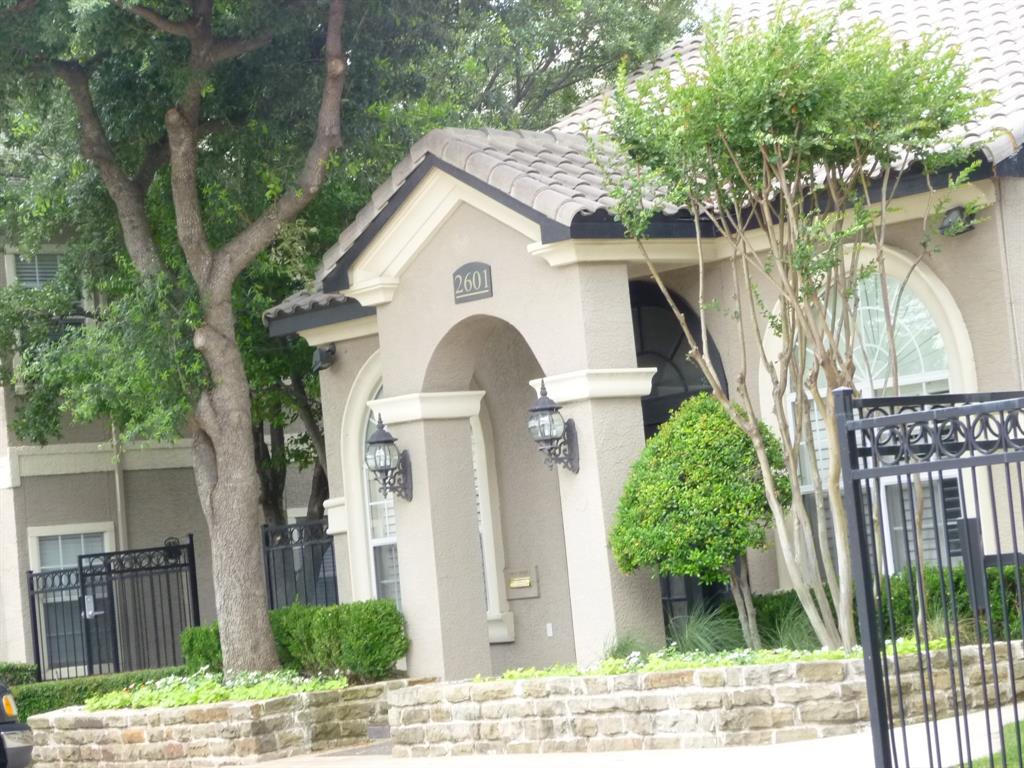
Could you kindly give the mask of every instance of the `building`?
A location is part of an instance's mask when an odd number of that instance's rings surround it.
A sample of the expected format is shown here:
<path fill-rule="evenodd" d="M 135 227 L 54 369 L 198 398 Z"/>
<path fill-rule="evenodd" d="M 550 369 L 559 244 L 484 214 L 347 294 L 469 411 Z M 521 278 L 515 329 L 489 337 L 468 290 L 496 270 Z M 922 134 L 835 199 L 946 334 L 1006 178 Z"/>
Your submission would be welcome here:
<path fill-rule="evenodd" d="M 0 659 L 7 661 L 34 661 L 33 620 L 26 572 L 48 572 L 77 567 L 79 555 L 158 547 L 170 538 L 182 541 L 194 534 L 199 615 L 204 623 L 216 618 L 209 539 L 194 480 L 190 440 L 184 438 L 168 444 L 125 444 L 117 461 L 108 424 L 67 424 L 61 439 L 44 446 L 25 444 L 12 430 L 18 396 L 13 387 L 0 388 L 0 585 Z M 41 596 L 36 605 L 40 640 L 46 673 L 59 676 L 83 672 L 84 628 L 76 585 L 66 584 L 67 588 Z M 37 288 L 55 276 L 60 256 L 59 247 L 30 257 L 20 257 L 12 251 L 1 249 L 0 280 L 5 285 L 17 282 Z M 286 504 L 292 517 L 305 516 L 310 477 L 293 473 L 286 487 Z"/>
<path fill-rule="evenodd" d="M 679 328 L 649 281 L 635 243 L 624 240 L 580 129 L 603 115 L 597 98 L 544 132 L 436 129 L 416 144 L 324 257 L 316 289 L 292 297 L 267 315 L 272 335 L 299 333 L 314 345 L 335 347 L 336 361 L 321 373 L 329 460 L 331 530 L 335 536 L 342 599 L 400 598 L 412 639 L 409 671 L 455 678 L 523 666 L 594 662 L 617 637 L 661 638 L 663 630 L 659 585 L 649 574 L 622 575 L 609 554 L 607 535 L 626 474 L 648 434 L 680 400 L 707 386 L 689 362 Z M 948 30 L 971 65 L 974 86 L 998 93 L 979 125 L 969 127 L 986 162 L 973 183 L 952 200 L 981 198 L 991 204 L 987 218 L 911 271 L 925 198 L 920 179 L 904 181 L 905 197 L 888 225 L 889 269 L 895 280 L 910 274 L 900 341 L 909 356 L 900 378 L 906 392 L 1024 389 L 1024 61 L 1020 47 L 1024 26 L 1014 4 L 864 0 L 859 14 L 883 18 L 896 38 L 925 29 Z M 546 467 L 525 426 L 541 380 L 576 427 L 579 472 Z M 648 247 L 672 290 L 692 307 L 696 302 L 697 272 L 692 226 L 668 216 L 659 218 Z M 379 415 L 409 456 L 412 498 L 382 497 L 364 466 L 364 447 Z M 746 354 L 757 371 L 753 348 L 744 349 L 731 323 L 711 315 L 707 329 L 728 380 Z M 788 586 L 771 549 L 752 558 L 753 579 L 761 592 Z M 652 65 L 665 68 L 697 57 L 700 41 L 688 35 Z M 708 298 L 728 299 L 728 275 L 711 265 L 706 284 Z M 763 17 L 775 3 L 751 2 L 742 13 Z M 861 300 L 868 313 L 880 292 L 868 281 Z"/>

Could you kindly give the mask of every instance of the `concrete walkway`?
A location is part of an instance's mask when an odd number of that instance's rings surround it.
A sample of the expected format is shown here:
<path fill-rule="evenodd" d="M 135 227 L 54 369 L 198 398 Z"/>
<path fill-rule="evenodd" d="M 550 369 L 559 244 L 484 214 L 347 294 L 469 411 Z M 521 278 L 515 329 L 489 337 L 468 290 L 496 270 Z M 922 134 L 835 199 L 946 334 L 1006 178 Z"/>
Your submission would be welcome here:
<path fill-rule="evenodd" d="M 869 768 L 874 763 L 870 731 L 865 730 L 851 735 L 765 746 L 595 753 L 562 753 L 401 759 L 379 754 L 323 753 L 264 763 L 265 768 L 465 768 L 479 766 L 486 768 L 546 768 L 630 768 L 639 765 L 649 768 L 822 768 Z M 906 768 L 960 765 L 960 744 L 966 744 L 963 720 L 946 719 L 937 723 L 938 751 L 942 761 L 936 760 L 936 726 L 913 725 L 906 729 L 906 748 L 902 732 L 897 734 L 901 767 Z M 990 733 L 995 752 L 1000 752 L 999 714 L 1004 726 L 1015 722 L 1014 707 L 1010 705 L 998 710 L 975 712 L 969 716 L 966 731 L 969 735 L 974 759 L 988 755 Z M 1024 702 L 1019 707 L 1019 718 L 1024 721 Z M 909 766 L 904 759 L 908 753 L 910 758 Z"/>

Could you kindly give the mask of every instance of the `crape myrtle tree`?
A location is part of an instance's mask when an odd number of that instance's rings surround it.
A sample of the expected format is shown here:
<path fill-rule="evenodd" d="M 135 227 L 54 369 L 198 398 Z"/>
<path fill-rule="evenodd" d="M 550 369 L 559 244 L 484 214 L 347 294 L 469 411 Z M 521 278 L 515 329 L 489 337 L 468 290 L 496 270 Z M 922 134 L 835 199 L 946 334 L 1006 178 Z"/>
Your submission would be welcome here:
<path fill-rule="evenodd" d="M 661 574 L 695 577 L 703 584 L 729 583 L 748 648 L 761 647 L 747 563 L 747 551 L 764 547 L 766 532 L 772 518 L 754 446 L 747 434 L 729 416 L 724 405 L 706 392 L 686 400 L 649 440 L 626 481 L 609 541 L 618 564 L 626 572 L 650 566 Z M 788 500 L 789 480 L 785 473 L 781 447 L 764 423 L 757 425 L 765 446 L 777 488 L 784 503 Z"/>
<path fill-rule="evenodd" d="M 277 664 L 267 619 L 257 523 L 280 513 L 281 458 L 322 463 L 323 435 L 315 377 L 307 371 L 311 352 L 302 342 L 269 340 L 259 321 L 261 312 L 305 284 L 324 250 L 414 139 L 437 124 L 476 124 L 497 114 L 508 124 L 542 127 L 552 104 L 584 97 L 624 57 L 647 58 L 676 33 L 690 6 L 685 0 L 604 3 L 599 10 L 577 2 L 442 2 L 349 0 L 0 0 L 0 220 L 6 244 L 28 254 L 53 241 L 64 247 L 61 280 L 38 292 L 15 288 L 0 297 L 3 380 L 22 384 L 17 429 L 40 442 L 59 434 L 65 419 L 109 418 L 119 439 L 192 439 L 197 488 L 211 534 L 215 585 L 225 663 L 229 669 L 264 669 Z M 281 426 L 296 420 L 307 430 L 302 443 L 282 446 Z M 58 319 L 84 312 L 97 320 L 75 328 Z M 494 38 L 483 24 L 501 24 L 506 31 Z"/>
<path fill-rule="evenodd" d="M 886 274 L 886 226 L 898 204 L 893 198 L 908 173 L 922 167 L 929 176 L 949 167 L 961 167 L 969 156 L 955 138 L 987 98 L 968 90 L 966 69 L 955 47 L 939 36 L 925 35 L 915 44 L 894 43 L 881 23 L 843 21 L 847 7 L 818 14 L 780 4 L 767 24 L 743 27 L 725 14 L 708 23 L 702 48 L 703 68 L 672 75 L 662 71 L 630 83 L 623 72 L 612 103 L 611 136 L 617 152 L 601 149 L 626 235 L 634 239 L 690 342 L 692 356 L 734 422 L 751 438 L 758 459 L 780 553 L 800 601 L 822 645 L 832 647 L 854 645 L 853 582 L 845 509 L 840 487 L 839 440 L 830 390 L 857 383 L 858 286 L 868 278 L 880 280 L 891 356 L 887 382 L 871 381 L 875 388 L 894 391 L 898 381 L 896 345 L 892 341 L 902 287 L 892 296 Z M 733 324 L 739 345 L 752 352 L 762 376 L 741 355 L 727 389 L 705 351 L 710 347 L 687 323 L 648 256 L 643 239 L 652 216 L 667 206 L 681 207 L 708 223 L 727 246 L 724 261 L 711 267 L 707 239 L 697 238 L 699 311 L 704 335 L 708 312 L 719 312 Z M 756 381 L 767 376 L 771 420 L 778 432 L 790 487 L 813 484 L 815 503 L 811 510 L 800 493 L 784 493 L 771 460 L 771 448 L 756 420 L 760 401 Z M 944 209 L 947 191 L 933 192 L 923 219 L 920 258 L 934 248 L 930 234 L 935 213 Z M 833 460 L 823 472 L 802 470 L 801 451 L 814 458 L 818 429 Z M 704 296 L 709 269 L 723 270 L 732 293 L 712 304 Z M 949 180 L 951 188 L 966 181 L 969 170 Z M 827 539 L 829 530 L 835 535 L 835 554 Z"/>

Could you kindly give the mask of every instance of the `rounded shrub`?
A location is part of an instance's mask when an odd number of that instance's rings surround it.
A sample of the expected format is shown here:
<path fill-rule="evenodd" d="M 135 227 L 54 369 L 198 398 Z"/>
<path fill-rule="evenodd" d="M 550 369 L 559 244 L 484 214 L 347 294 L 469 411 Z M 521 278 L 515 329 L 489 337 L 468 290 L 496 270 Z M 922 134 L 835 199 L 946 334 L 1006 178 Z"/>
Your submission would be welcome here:
<path fill-rule="evenodd" d="M 753 441 L 731 418 L 722 404 L 705 392 L 685 401 L 648 441 L 641 455 L 632 468 L 622 494 L 610 541 L 614 557 L 625 572 L 648 566 L 663 574 L 695 577 L 702 583 L 730 583 L 749 645 L 759 645 L 744 557 L 748 549 L 763 547 L 771 513 Z M 764 424 L 759 424 L 760 436 L 766 446 L 777 486 L 788 504 L 789 487 L 780 444 Z"/>

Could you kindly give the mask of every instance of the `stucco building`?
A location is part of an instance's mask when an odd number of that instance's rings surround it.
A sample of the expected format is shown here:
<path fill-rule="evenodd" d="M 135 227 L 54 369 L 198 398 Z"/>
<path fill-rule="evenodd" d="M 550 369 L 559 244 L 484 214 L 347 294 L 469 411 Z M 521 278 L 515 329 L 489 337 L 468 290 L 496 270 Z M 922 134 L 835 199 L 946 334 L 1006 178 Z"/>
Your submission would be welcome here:
<path fill-rule="evenodd" d="M 610 555 L 606 539 L 624 480 L 647 435 L 686 397 L 707 386 L 690 361 L 680 328 L 651 284 L 636 245 L 624 239 L 582 129 L 602 119 L 602 101 L 596 98 L 546 132 L 437 129 L 418 142 L 324 258 L 317 285 L 267 313 L 272 334 L 299 333 L 314 345 L 335 347 L 336 360 L 322 375 L 331 498 L 328 503 L 343 599 L 399 598 L 412 636 L 411 672 L 456 677 L 561 662 L 592 663 L 616 639 L 627 635 L 652 640 L 663 637 L 662 585 L 649 574 L 622 575 Z M 1020 10 L 1007 3 L 911 2 L 861 2 L 859 14 L 884 18 L 896 38 L 936 28 L 950 33 L 971 65 L 973 87 L 995 89 L 997 99 L 970 131 L 985 162 L 970 185 L 953 193 L 950 206 L 969 199 L 990 203 L 984 220 L 914 268 L 900 320 L 901 382 L 904 393 L 1024 389 L 1024 61 Z M 697 260 L 693 221 L 684 214 L 655 217 L 648 248 L 672 290 L 690 306 L 696 305 Z M 546 467 L 525 425 L 541 379 L 576 427 L 579 472 Z M 364 447 L 379 415 L 410 458 L 412 498 L 382 497 L 364 465 Z M 906 278 L 916 260 L 926 196 L 920 178 L 908 178 L 888 232 L 890 279 Z M 760 370 L 753 344 L 744 349 L 729 318 L 711 313 L 707 329 L 726 381 L 735 376 L 745 355 L 749 371 Z M 761 592 L 788 586 L 772 548 L 752 558 L 753 581 Z M 705 278 L 705 297 L 730 303 L 731 277 L 711 264 Z M 692 64 L 700 41 L 688 35 L 651 66 L 676 66 L 676 54 Z M 867 316 L 879 298 L 877 279 L 861 288 Z M 741 13 L 764 17 L 775 4 L 754 2 Z"/>

